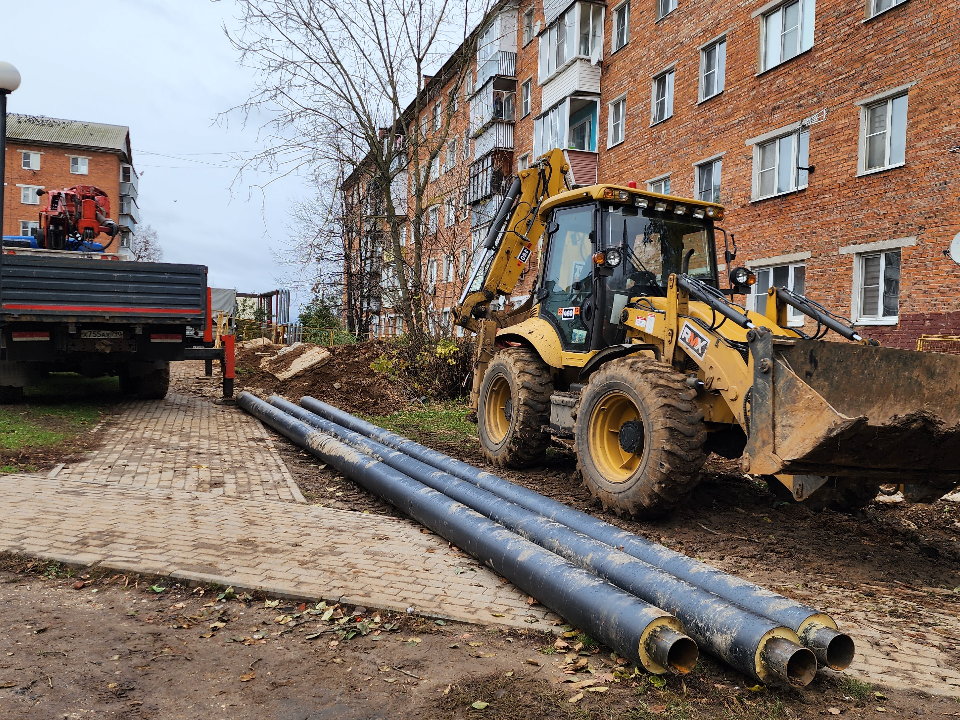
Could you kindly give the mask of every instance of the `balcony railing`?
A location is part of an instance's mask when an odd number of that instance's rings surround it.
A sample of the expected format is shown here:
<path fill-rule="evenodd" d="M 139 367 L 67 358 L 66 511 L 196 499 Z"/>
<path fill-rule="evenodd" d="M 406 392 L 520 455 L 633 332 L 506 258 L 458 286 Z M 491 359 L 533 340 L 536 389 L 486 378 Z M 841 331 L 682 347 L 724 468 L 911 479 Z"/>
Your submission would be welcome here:
<path fill-rule="evenodd" d="M 470 115 L 471 133 L 477 135 L 492 122 L 513 122 L 515 118 L 515 100 L 516 94 L 513 89 L 494 89 L 494 84 L 489 84 L 476 95 L 471 101 L 471 111 Z"/>
<path fill-rule="evenodd" d="M 481 87 L 486 81 L 495 76 L 514 77 L 516 70 L 516 53 L 501 50 L 495 53 L 480 65 L 478 69 L 476 87 Z"/>
<path fill-rule="evenodd" d="M 493 122 L 474 140 L 474 157 L 479 158 L 495 150 L 512 150 L 514 146 L 514 127 L 512 123 L 500 122 Z"/>
<path fill-rule="evenodd" d="M 134 225 L 140 222 L 140 216 L 139 209 L 135 201 L 130 197 L 122 197 L 120 204 L 120 224 L 129 226 Z"/>
<path fill-rule="evenodd" d="M 126 182 L 120 182 L 120 195 L 122 196 L 131 197 L 135 200 L 138 196 L 138 189 L 136 183 Z"/>

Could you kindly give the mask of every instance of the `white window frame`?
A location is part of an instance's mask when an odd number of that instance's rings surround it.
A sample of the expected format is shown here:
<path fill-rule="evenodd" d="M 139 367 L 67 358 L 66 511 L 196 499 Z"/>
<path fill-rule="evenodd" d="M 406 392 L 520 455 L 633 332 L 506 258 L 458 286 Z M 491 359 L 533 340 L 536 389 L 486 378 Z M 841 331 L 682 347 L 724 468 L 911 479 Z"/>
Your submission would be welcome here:
<path fill-rule="evenodd" d="M 798 123 L 771 132 L 747 141 L 748 146 L 753 146 L 753 161 L 751 203 L 796 192 L 808 188 L 809 172 L 797 169 L 801 164 L 801 148 L 803 136 L 806 136 L 807 151 L 804 167 L 809 167 L 809 127 Z M 793 136 L 792 157 L 793 169 L 790 188 L 780 191 L 777 184 L 781 167 L 780 148 L 780 140 Z M 773 193 L 761 195 L 761 174 L 771 168 L 761 168 L 763 148 L 774 145 L 774 164 L 772 168 L 775 180 Z"/>
<path fill-rule="evenodd" d="M 438 100 L 434 105 L 432 109 L 432 129 L 435 131 L 439 131 L 442 124 L 442 102 Z"/>
<path fill-rule="evenodd" d="M 608 103 L 607 149 L 611 148 L 623 143 L 625 140 L 625 123 L 626 93 Z M 619 107 L 619 134 L 617 131 L 617 124 L 614 117 Z"/>
<path fill-rule="evenodd" d="M 894 0 L 890 6 L 877 11 L 878 0 L 867 0 L 866 4 L 867 20 L 877 17 L 907 2 L 907 0 Z"/>
<path fill-rule="evenodd" d="M 726 37 L 722 36 L 713 40 L 700 48 L 700 63 L 698 97 L 700 103 L 719 95 L 725 90 L 725 83 Z M 706 88 L 708 71 L 715 74 L 714 91 L 708 95 Z M 707 69 L 707 61 L 708 53 L 712 50 L 716 50 L 715 59 L 716 67 L 711 71 Z"/>
<path fill-rule="evenodd" d="M 677 8 L 678 0 L 656 0 L 657 20 L 658 22 L 670 14 Z"/>
<path fill-rule="evenodd" d="M 912 236 L 860 244 L 841 247 L 838 251 L 840 255 L 853 255 L 853 273 L 851 291 L 851 321 L 857 325 L 896 325 L 899 321 L 899 299 L 903 292 L 898 292 L 898 314 L 894 316 L 878 317 L 862 315 L 861 301 L 864 258 L 895 251 L 900 251 L 901 280 L 903 276 L 903 249 L 917 245 L 917 236 Z M 879 299 L 882 313 L 882 288 Z M 883 278 L 884 265 L 882 263 L 880 278 Z"/>
<path fill-rule="evenodd" d="M 436 204 L 427 209 L 427 231 L 429 235 L 437 234 L 439 221 L 439 208 Z"/>
<path fill-rule="evenodd" d="M 447 142 L 445 164 L 444 170 L 448 172 L 456 166 L 457 154 L 457 139 L 454 138 Z"/>
<path fill-rule="evenodd" d="M 435 259 L 429 259 L 427 266 L 427 286 L 433 286 L 436 284 L 437 276 L 437 263 Z"/>
<path fill-rule="evenodd" d="M 615 53 L 624 47 L 629 43 L 630 35 L 629 29 L 630 19 L 630 0 L 626 0 L 613 8 L 612 13 L 612 23 L 611 54 Z M 622 43 L 621 40 L 621 30 L 622 32 Z"/>
<path fill-rule="evenodd" d="M 446 284 L 454 281 L 454 260 L 452 255 L 445 255 L 443 259 L 443 277 Z"/>
<path fill-rule="evenodd" d="M 535 7 L 531 6 L 528 10 L 525 11 L 522 17 L 522 45 L 524 47 L 532 41 L 536 36 L 534 28 Z"/>
<path fill-rule="evenodd" d="M 521 84 L 520 101 L 520 117 L 522 118 L 527 116 L 532 111 L 532 78 L 529 78 Z"/>
<path fill-rule="evenodd" d="M 774 0 L 753 13 L 752 18 L 760 17 L 760 65 L 759 74 L 779 66 L 801 55 L 813 47 L 816 17 L 815 0 Z M 798 4 L 798 23 L 796 27 L 797 37 L 794 55 L 787 57 L 785 51 L 783 27 L 784 10 Z M 777 47 L 775 59 L 770 57 L 769 48 Z M 774 34 L 773 38 L 768 36 Z"/>
<path fill-rule="evenodd" d="M 539 36 L 538 61 L 538 82 L 542 85 L 563 71 L 568 65 L 581 58 L 596 62 L 602 60 L 604 37 L 604 27 L 605 7 L 581 1 L 573 4 L 556 18 Z M 588 53 L 581 53 L 581 26 L 585 17 L 587 22 Z M 586 17 L 582 12 L 583 8 L 588 8 L 591 12 Z M 598 9 L 597 18 L 593 12 L 594 8 Z"/>
<path fill-rule="evenodd" d="M 670 183 L 672 173 L 668 173 L 650 179 L 646 181 L 648 191 L 651 192 L 663 195 L 670 195 L 671 192 Z"/>
<path fill-rule="evenodd" d="M 760 283 L 759 278 L 760 273 L 765 272 L 771 273 L 766 288 L 772 287 L 774 269 L 787 267 L 788 271 L 788 289 L 796 292 L 796 268 L 803 268 L 804 282 L 804 293 L 805 289 L 806 262 L 779 263 L 775 262 L 771 264 L 759 265 L 751 262 L 748 266 L 758 277 L 757 283 L 751 287 L 748 303 L 748 308 L 760 314 L 765 314 L 767 294 L 759 292 Z M 804 314 L 791 306 L 787 310 L 788 327 L 801 327 L 804 323 Z"/>
<path fill-rule="evenodd" d="M 860 121 L 858 163 L 858 175 L 867 175 L 904 166 L 906 155 L 907 128 L 909 121 L 909 94 L 906 90 L 914 84 L 895 89 L 882 94 L 856 102 L 860 107 Z M 886 106 L 884 165 L 867 169 L 868 153 L 869 119 L 871 110 L 881 106 Z M 904 156 L 902 160 L 890 163 L 894 134 L 892 126 L 894 102 L 902 98 L 904 102 L 904 121 L 902 129 L 903 135 L 901 139 L 904 150 Z"/>
<path fill-rule="evenodd" d="M 42 152 L 34 151 L 21 150 L 22 157 L 21 160 L 21 169 L 37 171 L 40 170 L 41 158 Z M 36 165 L 34 168 L 33 164 L 34 158 L 36 161 Z M 26 163 L 29 158 L 30 163 Z"/>
<path fill-rule="evenodd" d="M 39 221 L 33 221 L 19 220 L 20 229 L 20 233 L 22 237 L 30 236 L 33 234 L 29 231 L 35 229 L 39 230 Z M 26 232 L 23 231 L 26 229 Z"/>
<path fill-rule="evenodd" d="M 675 65 L 670 67 L 653 76 L 651 90 L 651 128 L 671 118 L 673 114 L 673 107 L 675 76 Z M 663 89 L 662 105 L 664 113 L 662 117 L 658 115 L 658 108 L 660 104 L 658 93 L 661 82 Z"/>
<path fill-rule="evenodd" d="M 453 227 L 457 224 L 456 209 L 456 200 L 452 198 L 449 198 L 444 201 L 444 227 L 449 228 Z"/>
<path fill-rule="evenodd" d="M 21 184 L 17 184 L 21 191 L 20 204 L 25 205 L 40 205 L 40 199 L 36 192 L 36 191 L 44 188 L 44 186 L 38 186 Z M 24 198 L 29 198 L 29 200 L 25 200 Z"/>
<path fill-rule="evenodd" d="M 519 157 L 518 162 L 518 171 L 525 170 L 530 167 L 531 153 L 525 153 Z"/>
<path fill-rule="evenodd" d="M 465 277 L 469 266 L 469 251 L 465 248 L 461 248 L 458 253 L 459 257 L 459 261 L 457 271 L 460 278 Z"/>
<path fill-rule="evenodd" d="M 701 170 L 706 166 L 710 165 L 714 179 L 718 173 L 721 179 L 720 184 L 714 180 L 711 187 L 716 187 L 719 185 L 717 192 L 719 195 L 719 187 L 722 187 L 722 158 L 725 153 L 720 154 L 706 159 L 699 162 L 694 165 L 694 198 L 706 202 L 719 203 L 719 199 L 715 199 L 711 194 L 711 199 L 705 200 L 700 196 L 704 188 L 701 185 Z"/>
<path fill-rule="evenodd" d="M 440 174 L 440 170 L 441 166 L 439 153 L 431 161 L 429 171 L 429 178 L 431 181 L 435 181 L 439 178 Z"/>
<path fill-rule="evenodd" d="M 83 156 L 67 155 L 70 159 L 70 173 L 80 175 L 89 175 L 89 157 Z M 74 171 L 74 161 L 77 161 L 78 170 Z M 82 166 L 82 170 L 78 169 Z"/>

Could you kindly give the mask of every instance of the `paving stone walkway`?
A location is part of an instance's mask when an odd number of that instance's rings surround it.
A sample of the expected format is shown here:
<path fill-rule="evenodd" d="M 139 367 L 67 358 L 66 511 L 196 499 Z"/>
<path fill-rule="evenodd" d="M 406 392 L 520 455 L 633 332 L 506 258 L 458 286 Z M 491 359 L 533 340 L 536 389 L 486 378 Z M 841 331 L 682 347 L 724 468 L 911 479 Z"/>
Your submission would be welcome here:
<path fill-rule="evenodd" d="M 128 401 L 120 405 L 107 430 L 104 445 L 77 462 L 69 464 L 57 472 L 57 479 L 150 488 L 163 488 L 199 491 L 234 497 L 304 502 L 303 497 L 276 449 L 271 436 L 260 422 L 234 406 L 216 404 L 204 398 L 171 393 L 162 401 Z"/>
<path fill-rule="evenodd" d="M 322 599 L 404 612 L 409 607 L 422 614 L 472 622 L 547 629 L 556 618 L 538 605 L 528 606 L 527 596 L 435 535 L 425 533 L 414 523 L 382 516 L 266 500 L 243 500 L 204 493 L 80 482 L 26 475 L 0 475 L 0 550 L 83 564 L 96 564 L 119 571 L 162 575 L 186 581 L 211 582 L 299 599 Z"/>

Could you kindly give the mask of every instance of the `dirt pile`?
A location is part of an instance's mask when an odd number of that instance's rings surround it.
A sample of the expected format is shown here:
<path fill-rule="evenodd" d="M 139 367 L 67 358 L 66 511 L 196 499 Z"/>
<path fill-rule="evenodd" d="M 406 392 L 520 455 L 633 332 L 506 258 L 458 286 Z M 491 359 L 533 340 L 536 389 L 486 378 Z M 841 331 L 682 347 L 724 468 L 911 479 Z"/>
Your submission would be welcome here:
<path fill-rule="evenodd" d="M 282 381 L 261 367 L 262 360 L 276 357 L 284 346 L 266 344 L 237 350 L 236 363 L 236 385 L 239 390 L 245 390 L 263 396 L 278 394 L 295 402 L 305 395 L 310 395 L 352 413 L 382 415 L 405 409 L 416 400 L 416 394 L 403 383 L 372 369 L 370 365 L 389 352 L 387 344 L 381 341 L 374 341 L 328 348 L 331 358 L 321 365 L 307 370 L 288 380 Z M 305 344 L 301 348 L 287 353 L 291 360 L 317 346 Z"/>

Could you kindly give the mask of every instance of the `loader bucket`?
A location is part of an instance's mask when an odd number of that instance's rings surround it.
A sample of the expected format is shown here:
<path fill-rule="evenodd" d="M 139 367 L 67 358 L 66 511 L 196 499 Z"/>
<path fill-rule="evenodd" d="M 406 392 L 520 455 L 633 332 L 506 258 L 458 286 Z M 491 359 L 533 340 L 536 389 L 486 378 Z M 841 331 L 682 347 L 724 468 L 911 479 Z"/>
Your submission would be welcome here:
<path fill-rule="evenodd" d="M 941 486 L 960 482 L 960 356 L 902 350 L 841 342 L 777 338 L 763 329 L 751 332 L 750 349 L 754 362 L 754 383 L 750 398 L 750 427 L 745 460 L 751 473 L 833 476 L 859 476 L 889 483 L 931 484 Z"/>

